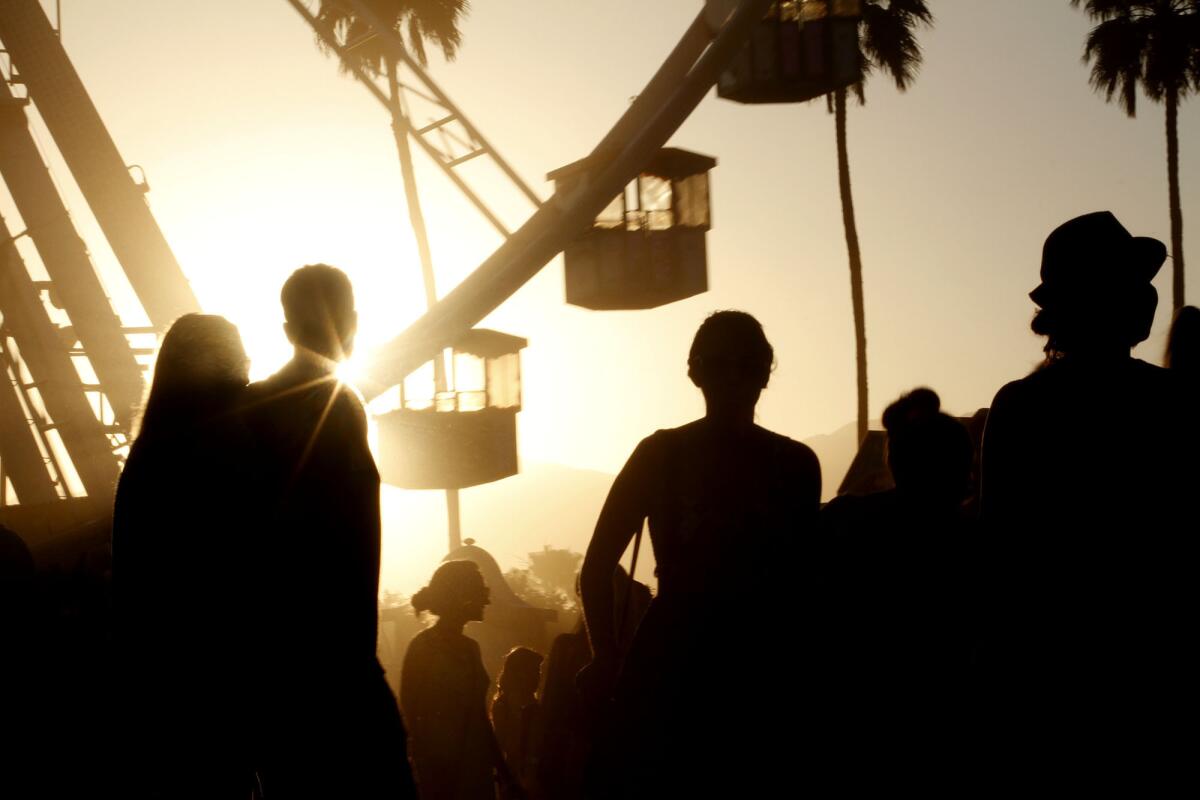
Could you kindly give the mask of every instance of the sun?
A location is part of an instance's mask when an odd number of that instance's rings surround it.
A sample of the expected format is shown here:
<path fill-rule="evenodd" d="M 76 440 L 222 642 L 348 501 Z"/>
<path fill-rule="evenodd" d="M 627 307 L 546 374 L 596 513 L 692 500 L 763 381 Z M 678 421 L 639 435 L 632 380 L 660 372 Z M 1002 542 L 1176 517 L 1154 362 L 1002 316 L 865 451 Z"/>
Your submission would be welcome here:
<path fill-rule="evenodd" d="M 335 376 L 340 383 L 346 384 L 357 387 L 359 383 L 365 374 L 366 366 L 363 362 L 362 357 L 357 354 L 339 363 L 335 371 Z"/>

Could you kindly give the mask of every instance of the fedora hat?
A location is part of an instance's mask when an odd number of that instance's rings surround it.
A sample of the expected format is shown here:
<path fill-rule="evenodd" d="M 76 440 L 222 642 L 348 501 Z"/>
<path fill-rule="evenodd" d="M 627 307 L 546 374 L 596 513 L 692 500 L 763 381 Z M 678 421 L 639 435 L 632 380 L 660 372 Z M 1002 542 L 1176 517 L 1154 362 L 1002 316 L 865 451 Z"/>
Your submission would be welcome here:
<path fill-rule="evenodd" d="M 1166 246 L 1156 238 L 1132 236 L 1110 211 L 1102 211 L 1079 216 L 1064 223 L 1049 234 L 1044 244 L 1040 271 L 1041 283 L 1029 295 L 1036 304 L 1043 308 L 1069 300 L 1088 299 L 1118 295 L 1124 291 L 1150 282 L 1164 263 L 1167 253 Z"/>

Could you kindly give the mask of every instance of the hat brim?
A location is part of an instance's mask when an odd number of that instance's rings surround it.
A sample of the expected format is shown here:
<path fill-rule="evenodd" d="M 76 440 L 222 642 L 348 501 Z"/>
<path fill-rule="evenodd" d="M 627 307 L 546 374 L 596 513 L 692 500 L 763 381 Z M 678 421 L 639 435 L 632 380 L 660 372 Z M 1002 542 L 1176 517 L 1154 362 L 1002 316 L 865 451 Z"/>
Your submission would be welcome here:
<path fill-rule="evenodd" d="M 1167 249 L 1165 244 L 1159 240 L 1149 237 L 1132 237 L 1130 242 L 1129 253 L 1132 266 L 1137 270 L 1140 277 L 1147 281 L 1152 280 L 1161 268 L 1167 257 Z"/>

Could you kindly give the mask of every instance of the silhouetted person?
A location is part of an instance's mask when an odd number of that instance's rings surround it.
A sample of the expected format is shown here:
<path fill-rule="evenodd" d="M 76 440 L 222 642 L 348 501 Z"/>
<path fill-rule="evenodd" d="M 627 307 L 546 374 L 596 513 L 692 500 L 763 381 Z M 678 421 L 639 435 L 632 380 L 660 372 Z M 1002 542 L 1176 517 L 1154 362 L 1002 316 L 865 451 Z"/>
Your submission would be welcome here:
<path fill-rule="evenodd" d="M 478 643 L 462 633 L 468 621 L 481 621 L 490 593 L 476 564 L 468 560 L 444 562 L 435 572 L 429 584 L 412 596 L 411 602 L 417 614 L 428 611 L 439 617 L 436 623 L 414 637 L 406 652 L 401 675 L 401 702 L 409 730 L 409 749 L 421 800 L 494 800 L 497 776 L 508 786 L 512 783 L 488 718 L 486 695 L 490 681 L 484 667 Z"/>
<path fill-rule="evenodd" d="M 827 722 L 840 744 L 840 778 L 846 787 L 898 790 L 900 786 L 931 788 L 960 763 L 952 754 L 964 737 L 967 677 L 974 643 L 977 574 L 974 553 L 977 544 L 976 527 L 963 508 L 970 490 L 974 447 L 967 429 L 956 419 L 940 411 L 938 394 L 923 387 L 901 397 L 885 410 L 882 421 L 887 433 L 887 460 L 896 488 L 868 495 L 836 497 L 821 512 L 824 534 L 829 537 L 824 622 L 829 625 L 824 657 L 830 669 Z"/>
<path fill-rule="evenodd" d="M 506 656 L 497 683 L 497 689 L 490 706 L 490 715 L 497 742 L 511 774 L 531 792 L 536 782 L 536 772 L 542 722 L 541 706 L 536 695 L 540 680 L 543 655 L 527 647 L 515 647 Z"/>
<path fill-rule="evenodd" d="M 756 319 L 744 312 L 722 311 L 708 317 L 695 335 L 688 361 L 688 375 L 705 396 L 706 416 L 679 428 L 658 431 L 641 442 L 615 480 L 601 513 L 582 568 L 582 600 L 595 659 L 580 676 L 581 685 L 594 694 L 607 694 L 616 681 L 611 730 L 593 759 L 591 792 L 597 796 L 711 796 L 722 792 L 766 790 L 789 768 L 777 760 L 797 745 L 778 731 L 793 719 L 797 677 L 776 649 L 779 623 L 797 611 L 804 582 L 796 567 L 807 560 L 803 539 L 813 536 L 820 493 L 820 468 L 810 448 L 754 424 L 755 406 L 772 373 L 773 351 Z M 613 571 L 626 547 L 648 519 L 660 587 L 623 661 L 611 622 L 614 612 Z M 709 693 L 734 693 L 751 684 L 759 689 L 754 702 L 706 702 Z"/>
<path fill-rule="evenodd" d="M 547 659 L 541 705 L 543 721 L 542 743 L 539 749 L 538 783 L 543 797 L 559 800 L 574 800 L 583 796 L 585 772 L 596 732 L 597 711 L 591 698 L 580 692 L 575 677 L 593 658 L 585 624 L 582 617 L 573 631 L 556 636 Z M 630 582 L 628 572 L 619 565 L 613 573 L 614 608 L 613 631 L 618 648 L 626 648 L 649 607 L 652 597 L 649 587 L 639 581 Z M 624 600 L 628 595 L 630 602 L 626 613 Z"/>
<path fill-rule="evenodd" d="M 380 546 L 379 475 L 368 447 L 365 411 L 355 391 L 336 378 L 335 367 L 352 352 L 357 323 L 352 286 L 342 271 L 320 263 L 299 268 L 283 285 L 284 331 L 296 350 L 293 359 L 271 378 L 252 386 L 248 415 L 264 461 L 266 525 L 262 538 L 266 558 L 262 568 L 263 607 L 267 622 L 261 637 L 262 659 L 270 676 L 262 732 L 269 749 L 262 774 L 268 797 L 398 797 L 411 795 L 413 788 L 404 754 L 405 736 L 398 710 L 376 657 L 378 585 Z"/>
<path fill-rule="evenodd" d="M 178 319 L 164 336 L 137 432 L 117 488 L 113 524 L 113 588 L 117 660 L 119 730 L 129 735 L 118 754 L 124 784 L 121 796 L 179 798 L 247 797 L 253 782 L 253 766 L 246 735 L 253 723 L 247 704 L 253 691 L 246 667 L 251 661 L 246 615 L 249 598 L 246 540 L 251 531 L 246 518 L 252 475 L 249 440 L 236 412 L 248 381 L 248 362 L 237 328 L 221 317 L 190 313 Z"/>
<path fill-rule="evenodd" d="M 1180 396 L 1168 371 L 1131 357 L 1131 348 L 1148 337 L 1158 300 L 1151 281 L 1166 257 L 1166 248 L 1158 240 L 1131 236 L 1110 212 L 1098 212 L 1067 221 L 1048 236 L 1043 250 L 1040 285 L 1029 295 L 1039 307 L 1031 327 L 1047 339 L 1045 363 L 1031 375 L 1002 387 L 992 405 L 983 444 L 982 507 L 992 543 L 988 550 L 997 577 L 990 593 L 993 616 L 981 654 L 986 673 L 986 695 L 994 702 L 993 745 L 1005 775 L 1017 767 L 1057 779 L 1111 788 L 1135 772 L 1140 782 L 1165 774 L 1175 743 L 1176 715 L 1192 708 L 1192 628 L 1194 542 L 1189 498 L 1197 484 L 1184 459 L 1194 444 L 1194 418 L 1185 418 Z"/>

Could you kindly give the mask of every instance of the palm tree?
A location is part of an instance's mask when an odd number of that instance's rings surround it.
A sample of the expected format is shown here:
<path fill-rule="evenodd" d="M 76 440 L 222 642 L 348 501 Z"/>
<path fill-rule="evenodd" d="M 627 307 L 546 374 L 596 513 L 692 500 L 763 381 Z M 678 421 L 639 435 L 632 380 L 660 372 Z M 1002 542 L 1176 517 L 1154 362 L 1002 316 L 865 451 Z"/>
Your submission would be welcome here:
<path fill-rule="evenodd" d="M 436 284 L 428 238 L 416 183 L 408 137 L 410 128 L 403 104 L 398 74 L 399 60 L 393 50 L 372 34 L 373 27 L 368 20 L 360 19 L 354 4 L 348 0 L 322 0 L 316 17 L 348 51 L 345 55 L 370 74 L 386 76 L 389 88 L 389 102 L 393 120 L 393 131 L 401 168 L 410 222 L 418 248 L 427 302 L 430 306 L 437 301 Z M 426 40 L 438 46 L 447 60 L 453 60 L 461 43 L 460 23 L 469 10 L 469 0 L 363 0 L 362 4 L 376 17 L 401 37 L 409 53 L 424 67 L 428 64 Z M 318 37 L 318 46 L 326 50 L 325 42 Z M 350 68 L 344 61 L 339 65 L 344 72 Z"/>
<path fill-rule="evenodd" d="M 1088 33 L 1083 60 L 1092 64 L 1090 83 L 1111 102 L 1115 95 L 1130 118 L 1135 116 L 1137 93 L 1139 87 L 1151 101 L 1165 103 L 1169 200 L 1173 267 L 1173 307 L 1176 311 L 1185 304 L 1181 206 L 1179 184 L 1178 106 L 1190 93 L 1200 88 L 1200 0 L 1149 0 L 1142 2 L 1127 0 L 1070 0 L 1073 7 L 1082 5 L 1090 18 L 1099 23 Z"/>
<path fill-rule="evenodd" d="M 354 3 L 349 0 L 322 0 L 317 18 L 343 47 L 344 57 L 374 76 L 386 76 L 389 88 L 389 107 L 393 121 L 393 133 L 400 163 L 410 223 L 417 245 L 427 303 L 430 307 L 437 302 L 437 289 L 427 231 L 416 183 L 409 138 L 411 127 L 403 102 L 399 77 L 399 59 L 393 49 L 374 35 L 370 21 L 360 18 Z M 447 60 L 453 60 L 461 43 L 460 23 L 469 10 L 469 0 L 362 0 L 362 4 L 380 21 L 400 36 L 408 53 L 424 67 L 428 64 L 426 40 L 438 46 Z M 461 547 L 461 527 L 458 489 L 446 489 L 450 551 Z M 436 391 L 447 389 L 445 365 L 440 357 L 434 361 Z M 351 68 L 344 59 L 340 65 L 343 72 Z M 324 40 L 318 37 L 318 47 L 327 50 Z"/>
<path fill-rule="evenodd" d="M 868 392 L 865 320 L 861 253 L 853 203 L 847 144 L 847 103 L 849 91 L 853 91 L 860 104 L 865 102 L 864 83 L 873 72 L 880 71 L 890 75 L 899 91 L 905 91 L 912 84 L 923 58 L 916 36 L 917 27 L 933 25 L 933 16 L 924 0 L 868 0 L 863 3 L 859 31 L 862 79 L 850 89 L 840 89 L 833 93 L 832 104 L 835 117 L 839 184 L 845 235 L 848 251 L 856 345 L 858 408 L 858 438 L 861 443 L 868 433 Z"/>

